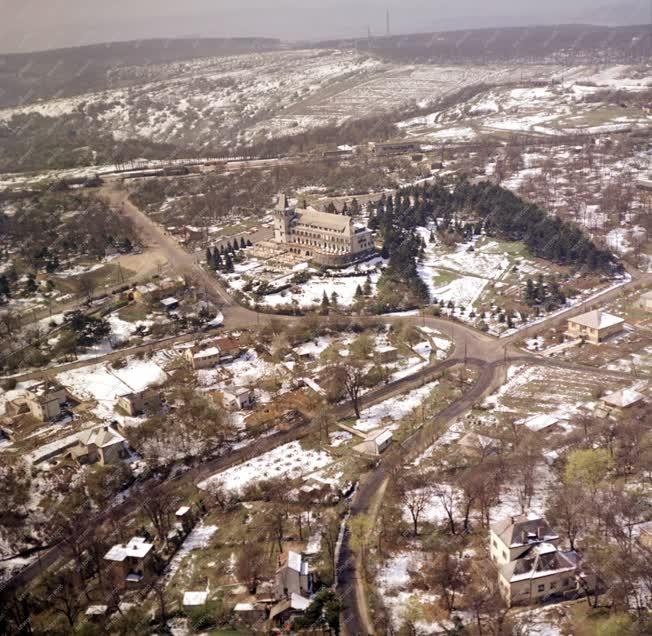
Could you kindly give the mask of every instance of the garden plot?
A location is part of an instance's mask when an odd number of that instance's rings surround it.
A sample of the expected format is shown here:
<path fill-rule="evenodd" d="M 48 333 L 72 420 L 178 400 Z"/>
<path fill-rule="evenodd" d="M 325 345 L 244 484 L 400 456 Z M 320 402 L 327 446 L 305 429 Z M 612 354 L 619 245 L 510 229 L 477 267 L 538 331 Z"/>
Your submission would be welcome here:
<path fill-rule="evenodd" d="M 324 451 L 304 450 L 299 442 L 295 441 L 279 447 L 260 456 L 212 476 L 198 484 L 198 488 L 205 489 L 210 488 L 210 484 L 216 482 L 222 484 L 225 489 L 236 492 L 242 492 L 244 488 L 259 481 L 279 478 L 290 479 L 295 479 L 323 468 L 333 461 L 330 455 Z"/>
<path fill-rule="evenodd" d="M 167 378 L 165 371 L 155 360 L 141 360 L 134 358 L 129 358 L 125 367 L 117 369 L 112 368 L 108 365 L 96 365 L 63 372 L 57 375 L 58 381 L 70 390 L 72 394 L 82 400 L 93 400 L 98 403 L 92 410 L 100 419 L 115 419 L 117 415 L 114 409 L 115 400 L 125 393 L 141 391 L 151 386 L 159 385 L 165 382 Z"/>
<path fill-rule="evenodd" d="M 544 414 L 551 415 L 561 420 L 567 420 L 592 406 L 597 398 L 596 391 L 602 387 L 615 390 L 628 384 L 626 380 L 619 381 L 611 378 L 607 379 L 597 374 L 567 369 L 531 366 L 526 368 L 516 367 L 510 368 L 510 379 L 494 394 L 485 400 L 484 405 L 498 415 L 502 414 L 513 419 L 521 419 L 536 415 Z"/>
<path fill-rule="evenodd" d="M 417 570 L 426 557 L 422 552 L 412 551 L 405 551 L 397 554 L 388 559 L 379 570 L 376 579 L 378 591 L 389 614 L 394 629 L 398 632 L 407 618 L 407 610 L 411 604 L 417 603 L 422 606 L 424 615 L 427 614 L 426 607 L 435 603 L 439 597 L 435 594 L 413 589 L 410 572 Z M 418 633 L 441 633 L 443 626 L 452 627 L 452 621 L 428 621 L 425 615 L 422 620 L 416 622 L 415 627 Z"/>
<path fill-rule="evenodd" d="M 437 112 L 403 121 L 398 124 L 410 136 L 433 139 L 467 140 L 485 132 L 523 132 L 550 135 L 568 134 L 584 132 L 593 133 L 617 131 L 634 127 L 647 127 L 652 120 L 645 112 L 636 108 L 614 108 L 604 103 L 588 99 L 592 95 L 607 88 L 635 92 L 643 91 L 652 81 L 652 74 L 634 79 L 628 76 L 634 68 L 621 66 L 608 69 L 595 76 L 588 68 L 574 68 L 564 82 L 551 86 L 512 88 L 508 89 L 496 88 L 480 94 L 465 102 Z"/>
<path fill-rule="evenodd" d="M 316 306 L 320 304 L 325 293 L 331 301 L 332 296 L 336 293 L 337 303 L 343 306 L 349 306 L 353 304 L 356 291 L 358 287 L 363 288 L 367 279 L 367 274 L 358 276 L 313 278 L 307 282 L 293 287 L 279 293 L 267 295 L 261 298 L 261 304 L 272 307 L 276 306 L 297 304 L 301 308 Z M 379 274 L 375 272 L 369 275 L 373 291 L 378 280 Z"/>
<path fill-rule="evenodd" d="M 165 581 L 171 580 L 183 562 L 193 550 L 203 549 L 207 548 L 213 536 L 217 531 L 218 527 L 214 525 L 205 525 L 200 522 L 190 533 L 184 540 L 179 549 L 171 560 L 165 573 Z"/>
<path fill-rule="evenodd" d="M 622 371 L 626 373 L 635 373 L 640 376 L 652 377 L 652 346 L 648 346 L 637 353 L 632 353 L 621 359 L 608 364 L 606 368 L 612 370 Z"/>
<path fill-rule="evenodd" d="M 362 410 L 360 418 L 355 422 L 354 427 L 359 430 L 365 432 L 373 430 L 391 423 L 387 428 L 391 430 L 397 429 L 399 421 L 408 415 L 422 403 L 439 383 L 435 381 L 395 398 L 391 398 L 369 408 Z"/>
<path fill-rule="evenodd" d="M 426 242 L 425 257 L 416 264 L 419 274 L 428 287 L 431 299 L 445 302 L 452 301 L 457 305 L 470 308 L 477 302 L 485 288 L 492 281 L 497 280 L 507 272 L 514 261 L 507 252 L 497 253 L 498 243 L 494 241 L 480 241 L 478 237 L 474 238 L 473 242 L 458 244 L 452 252 L 435 242 L 428 242 L 429 228 L 419 228 L 419 232 Z"/>

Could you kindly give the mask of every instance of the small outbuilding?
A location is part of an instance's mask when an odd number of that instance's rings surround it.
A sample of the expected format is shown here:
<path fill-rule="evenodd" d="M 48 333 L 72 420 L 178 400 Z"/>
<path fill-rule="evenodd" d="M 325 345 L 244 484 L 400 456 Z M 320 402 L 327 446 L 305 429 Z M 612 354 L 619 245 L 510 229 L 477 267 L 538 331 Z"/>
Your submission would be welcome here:
<path fill-rule="evenodd" d="M 174 297 L 168 297 L 161 300 L 160 303 L 165 311 L 169 312 L 178 309 L 179 305 L 179 300 Z"/>

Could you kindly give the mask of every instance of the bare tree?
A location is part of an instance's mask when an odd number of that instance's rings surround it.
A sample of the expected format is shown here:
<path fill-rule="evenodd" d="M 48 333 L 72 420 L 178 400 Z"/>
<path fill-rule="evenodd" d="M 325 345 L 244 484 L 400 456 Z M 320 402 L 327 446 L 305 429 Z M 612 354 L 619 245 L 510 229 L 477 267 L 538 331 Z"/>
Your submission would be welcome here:
<path fill-rule="evenodd" d="M 250 542 L 242 545 L 236 563 L 236 573 L 238 580 L 244 583 L 248 588 L 250 593 L 254 594 L 257 586 L 264 574 L 268 565 L 265 551 L 262 545 L 257 542 Z"/>
<path fill-rule="evenodd" d="M 335 582 L 337 566 L 336 560 L 337 554 L 337 545 L 340 533 L 341 523 L 339 517 L 333 513 L 328 513 L 323 521 L 323 525 L 321 535 L 323 545 L 330 571 L 331 581 Z"/>

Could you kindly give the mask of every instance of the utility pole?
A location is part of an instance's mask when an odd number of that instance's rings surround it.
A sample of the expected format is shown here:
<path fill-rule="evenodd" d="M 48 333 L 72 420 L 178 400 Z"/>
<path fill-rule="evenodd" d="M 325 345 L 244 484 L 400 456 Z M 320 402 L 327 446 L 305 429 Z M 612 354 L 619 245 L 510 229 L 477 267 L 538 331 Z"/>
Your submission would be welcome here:
<path fill-rule="evenodd" d="M 386 36 L 389 37 L 390 35 L 390 13 L 388 7 L 386 10 Z"/>

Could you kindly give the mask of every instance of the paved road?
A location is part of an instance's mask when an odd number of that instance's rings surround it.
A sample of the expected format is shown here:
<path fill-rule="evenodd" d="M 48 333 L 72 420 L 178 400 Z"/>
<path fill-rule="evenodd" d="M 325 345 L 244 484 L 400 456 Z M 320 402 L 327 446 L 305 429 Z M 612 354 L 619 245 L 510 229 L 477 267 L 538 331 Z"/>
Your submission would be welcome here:
<path fill-rule="evenodd" d="M 387 316 L 382 319 L 389 323 L 401 320 L 435 328 L 454 339 L 454 350 L 448 360 L 430 365 L 409 377 L 369 392 L 363 398 L 363 407 L 405 392 L 425 382 L 444 369 L 460 364 L 472 365 L 481 371 L 476 383 L 466 394 L 438 414 L 435 419 L 383 456 L 379 464 L 361 483 L 352 505 L 352 515 L 365 513 L 384 482 L 391 467 L 420 453 L 432 443 L 441 427 L 467 411 L 478 401 L 502 385 L 508 364 L 529 363 L 563 366 L 555 360 L 545 359 L 515 349 L 513 344 L 525 336 L 521 332 L 501 340 L 480 332 L 462 323 L 425 316 Z M 130 219 L 146 244 L 159 247 L 174 269 L 205 289 L 220 305 L 228 328 L 250 326 L 259 321 L 278 320 L 293 322 L 301 319 L 260 314 L 236 305 L 225 288 L 159 226 L 129 202 L 126 193 L 113 184 L 101 189 L 108 201 Z M 179 479 L 196 481 L 315 431 L 314 423 L 258 440 L 250 446 L 191 469 Z M 359 606 L 364 600 L 357 592 L 358 566 L 350 550 L 346 531 L 338 565 L 340 590 L 348 591 L 343 617 L 344 632 L 356 636 L 371 632 L 373 628 L 363 620 L 364 610 Z M 43 554 L 40 559 L 23 570 L 11 579 L 8 586 L 22 586 L 39 574 L 41 568 L 52 564 L 63 555 L 60 543 Z M 92 520 L 92 526 L 102 522 L 110 515 L 123 517 L 137 510 L 138 501 L 130 499 L 118 507 L 102 513 Z M 352 412 L 351 404 L 333 409 L 336 417 L 344 417 Z M 547 329 L 550 324 L 547 319 L 533 327 L 528 336 Z M 155 489 L 175 488 L 176 483 L 162 482 Z M 553 320 L 563 319 L 568 313 L 562 311 Z"/>

